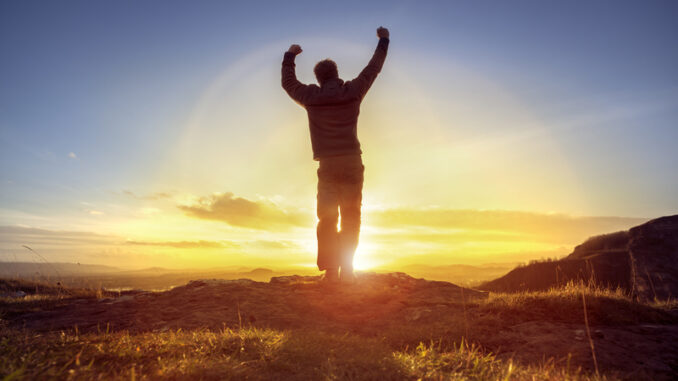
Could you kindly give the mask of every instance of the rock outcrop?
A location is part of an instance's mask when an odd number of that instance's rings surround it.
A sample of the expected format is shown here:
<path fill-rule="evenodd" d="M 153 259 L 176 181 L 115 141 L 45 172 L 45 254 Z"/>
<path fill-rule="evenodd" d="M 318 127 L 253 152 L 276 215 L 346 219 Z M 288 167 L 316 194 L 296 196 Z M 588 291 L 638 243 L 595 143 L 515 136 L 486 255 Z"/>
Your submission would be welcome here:
<path fill-rule="evenodd" d="M 510 292 L 528 290 L 544 290 L 574 281 L 604 287 L 621 288 L 637 298 L 646 300 L 675 298 L 678 294 L 678 214 L 655 219 L 626 231 L 596 236 L 577 246 L 571 254 L 561 260 L 536 263 L 514 269 L 505 276 L 481 285 L 480 289 L 492 291 Z"/>

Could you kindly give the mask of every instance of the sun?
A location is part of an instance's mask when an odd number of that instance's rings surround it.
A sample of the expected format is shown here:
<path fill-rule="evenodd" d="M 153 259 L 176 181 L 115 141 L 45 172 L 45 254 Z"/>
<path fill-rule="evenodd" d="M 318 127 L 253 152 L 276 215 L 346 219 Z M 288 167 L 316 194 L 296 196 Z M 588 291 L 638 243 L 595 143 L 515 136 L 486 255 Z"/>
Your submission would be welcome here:
<path fill-rule="evenodd" d="M 369 270 L 379 267 L 382 263 L 375 259 L 375 254 L 377 251 L 375 245 L 368 242 L 361 241 L 355 253 L 353 263 L 354 269 L 362 271 Z"/>

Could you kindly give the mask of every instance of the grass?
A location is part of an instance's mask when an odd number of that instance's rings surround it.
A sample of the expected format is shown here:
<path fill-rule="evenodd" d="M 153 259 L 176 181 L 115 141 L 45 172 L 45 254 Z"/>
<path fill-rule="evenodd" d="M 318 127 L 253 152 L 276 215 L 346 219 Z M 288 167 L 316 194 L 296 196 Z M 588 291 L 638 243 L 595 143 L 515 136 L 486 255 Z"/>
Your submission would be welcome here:
<path fill-rule="evenodd" d="M 0 333 L 0 373 L 5 380 L 22 379 L 109 379 L 113 380 L 174 379 L 217 379 L 354 380 L 416 380 L 420 379 L 471 380 L 526 380 L 541 379 L 564 380 L 583 380 L 606 379 L 584 373 L 580 370 L 558 367 L 549 362 L 536 366 L 522 366 L 510 361 L 504 361 L 475 347 L 463 343 L 448 351 L 442 351 L 434 344 L 421 344 L 412 350 L 394 350 L 382 341 L 351 335 L 335 335 L 319 332 L 280 331 L 255 329 L 224 330 L 173 331 L 132 335 L 126 332 L 107 332 L 80 334 L 75 331 L 41 334 L 1 328 Z"/>
<path fill-rule="evenodd" d="M 535 359 L 529 362 L 514 361 L 511 357 L 499 357 L 477 343 L 489 343 L 496 333 L 513 325 L 531 321 L 544 321 L 583 324 L 582 294 L 586 297 L 587 317 L 591 325 L 619 325 L 644 323 L 676 324 L 677 302 L 637 303 L 619 290 L 609 290 L 571 283 L 565 287 L 541 292 L 526 292 L 510 294 L 491 294 L 488 299 L 459 303 L 454 312 L 434 321 L 409 323 L 396 320 L 389 326 L 350 330 L 332 330 L 319 327 L 303 330 L 279 330 L 252 328 L 209 330 L 205 329 L 134 333 L 123 331 L 109 331 L 105 326 L 94 332 L 81 333 L 77 328 L 56 332 L 36 332 L 10 326 L 0 319 L 0 375 L 5 380 L 58 379 L 118 379 L 133 380 L 156 379 L 194 379 L 375 380 L 593 380 L 618 379 L 616 374 L 597 375 L 557 359 Z M 43 288 L 46 294 L 15 298 L 0 298 L 0 318 L 7 320 L 23 312 L 45 310 L 68 304 L 74 299 L 99 298 L 106 296 L 99 290 L 59 290 Z"/>
<path fill-rule="evenodd" d="M 410 325 L 405 330 L 401 324 L 382 328 L 382 337 L 389 342 L 392 347 L 416 347 L 419 342 L 436 341 L 444 351 L 452 348 L 463 340 L 483 344 L 493 349 L 501 349 L 491 344 L 495 342 L 496 333 L 522 323 L 537 322 L 559 323 L 584 326 L 584 318 L 582 295 L 585 295 L 588 323 L 592 326 L 619 326 L 642 324 L 678 324 L 678 303 L 674 301 L 637 302 L 620 290 L 610 290 L 577 283 L 570 283 L 564 287 L 541 291 L 510 293 L 490 293 L 488 299 L 455 304 L 456 313 L 449 314 L 442 318 Z"/>
<path fill-rule="evenodd" d="M 408 371 L 408 375 L 414 379 L 439 380 L 609 380 L 616 379 L 605 376 L 598 376 L 584 373 L 580 368 L 574 369 L 556 366 L 551 360 L 538 365 L 522 366 L 510 360 L 506 361 L 499 360 L 494 354 L 486 353 L 474 345 L 468 345 L 463 341 L 450 351 L 442 351 L 433 344 L 428 345 L 420 344 L 413 352 L 398 352 L 394 354 L 396 358 Z"/>
<path fill-rule="evenodd" d="M 670 312 L 678 309 L 678 302 L 670 300 L 666 301 L 639 302 L 635 301 L 621 289 L 612 290 L 581 283 L 570 282 L 565 286 L 544 291 L 538 291 L 510 293 L 491 293 L 489 298 L 479 306 L 480 310 L 496 314 L 500 317 L 509 321 L 544 320 L 562 322 L 583 322 L 582 294 L 586 297 L 588 318 L 592 325 L 623 325 L 645 323 L 667 324 L 676 322 L 676 316 Z"/>
<path fill-rule="evenodd" d="M 120 296 L 120 293 L 108 291 L 99 288 L 95 289 L 91 288 L 73 288 L 42 282 L 29 281 L 21 279 L 0 279 L 0 295 L 6 296 L 0 296 L 0 319 L 10 319 L 14 316 L 28 312 L 35 312 L 53 309 L 59 306 L 71 304 L 74 299 L 86 299 L 93 300 L 105 297 L 111 297 Z M 11 295 L 20 291 L 26 293 L 26 296 L 19 298 L 6 295 Z"/>

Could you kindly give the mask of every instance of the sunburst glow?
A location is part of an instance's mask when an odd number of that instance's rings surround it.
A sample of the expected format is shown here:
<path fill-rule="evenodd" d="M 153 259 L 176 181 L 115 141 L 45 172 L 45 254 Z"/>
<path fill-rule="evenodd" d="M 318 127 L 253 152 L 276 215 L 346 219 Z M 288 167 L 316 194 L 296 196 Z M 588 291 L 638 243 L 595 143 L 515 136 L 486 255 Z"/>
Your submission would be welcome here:
<path fill-rule="evenodd" d="M 313 161 L 306 110 L 292 102 L 281 86 L 282 55 L 292 43 L 304 48 L 295 61 L 298 80 L 315 84 L 314 65 L 323 58 L 335 59 L 341 79 L 353 80 L 367 64 L 377 44 L 375 19 L 391 30 L 391 41 L 384 67 L 361 104 L 358 130 L 365 168 L 361 235 L 354 266 L 360 270 L 395 269 L 411 264 L 510 263 L 563 255 L 589 236 L 628 228 L 678 209 L 675 143 L 678 139 L 675 110 L 678 99 L 676 67 L 672 12 L 622 12 L 580 17 L 581 7 L 569 8 L 573 32 L 554 34 L 553 11 L 515 21 L 472 2 L 390 2 L 361 8 L 365 15 L 346 24 L 340 5 L 286 4 L 284 15 L 262 12 L 253 3 L 213 2 L 193 8 L 187 2 L 165 9 L 162 18 L 152 4 L 128 12 L 109 1 L 56 9 L 2 1 L 2 45 L 0 136 L 0 260 L 20 261 L 28 244 L 51 262 L 95 263 L 132 268 L 157 266 L 172 267 L 284 268 L 315 262 L 317 162 Z"/>

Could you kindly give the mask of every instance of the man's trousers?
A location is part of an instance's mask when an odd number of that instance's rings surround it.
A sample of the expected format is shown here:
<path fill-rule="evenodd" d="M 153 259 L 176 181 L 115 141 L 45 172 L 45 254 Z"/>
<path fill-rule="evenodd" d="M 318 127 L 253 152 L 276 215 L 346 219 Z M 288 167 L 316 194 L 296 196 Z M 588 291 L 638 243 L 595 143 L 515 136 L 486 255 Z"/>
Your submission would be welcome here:
<path fill-rule="evenodd" d="M 318 171 L 317 215 L 319 220 L 317 227 L 318 251 L 317 263 L 320 270 L 340 268 L 351 271 L 353 267 L 353 257 L 358 244 L 361 220 L 361 208 L 364 167 L 360 155 L 337 156 L 321 158 Z M 340 216 L 341 228 L 337 228 Z"/>

